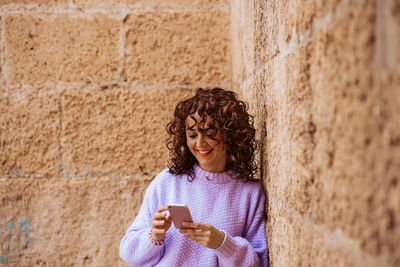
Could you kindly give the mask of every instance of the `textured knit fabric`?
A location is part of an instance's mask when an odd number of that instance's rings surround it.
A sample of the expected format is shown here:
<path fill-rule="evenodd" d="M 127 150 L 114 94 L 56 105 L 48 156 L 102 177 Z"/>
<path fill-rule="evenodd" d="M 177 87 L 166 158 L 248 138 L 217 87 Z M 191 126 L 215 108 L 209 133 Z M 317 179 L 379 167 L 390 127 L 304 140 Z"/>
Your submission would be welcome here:
<path fill-rule="evenodd" d="M 120 257 L 129 264 L 136 267 L 157 266 L 192 266 L 225 266 L 229 267 L 250 266 L 268 266 L 268 252 L 263 214 L 265 196 L 260 182 L 246 182 L 234 180 L 226 173 L 213 173 L 205 171 L 196 165 L 194 168 L 195 172 L 195 179 L 190 183 L 187 175 L 177 176 L 170 174 L 167 169 L 160 173 L 152 182 L 147 189 L 140 211 L 132 224 L 128 229 L 120 244 Z M 216 249 L 207 248 L 186 237 L 175 228 L 173 224 L 167 233 L 167 237 L 164 245 L 157 246 L 150 242 L 148 234 L 151 226 L 151 219 L 157 208 L 170 204 L 188 204 L 194 222 L 211 224 L 217 229 L 225 232 L 225 238 L 221 245 Z"/>

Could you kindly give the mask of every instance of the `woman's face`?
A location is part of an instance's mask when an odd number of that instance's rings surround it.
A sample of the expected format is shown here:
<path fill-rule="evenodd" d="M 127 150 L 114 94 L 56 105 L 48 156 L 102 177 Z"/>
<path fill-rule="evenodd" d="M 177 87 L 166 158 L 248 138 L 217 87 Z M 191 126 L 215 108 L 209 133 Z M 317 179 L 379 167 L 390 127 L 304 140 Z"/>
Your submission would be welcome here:
<path fill-rule="evenodd" d="M 188 117 L 186 121 L 186 135 L 187 145 L 194 156 L 197 160 L 201 168 L 207 171 L 214 172 L 223 172 L 225 169 L 227 155 L 226 154 L 226 147 L 222 142 L 222 138 L 219 130 L 214 136 L 212 136 L 214 132 L 209 126 L 210 120 L 208 117 L 204 126 L 204 131 L 199 131 L 195 120 L 190 117 Z M 194 117 L 198 122 L 202 119 L 195 113 Z"/>

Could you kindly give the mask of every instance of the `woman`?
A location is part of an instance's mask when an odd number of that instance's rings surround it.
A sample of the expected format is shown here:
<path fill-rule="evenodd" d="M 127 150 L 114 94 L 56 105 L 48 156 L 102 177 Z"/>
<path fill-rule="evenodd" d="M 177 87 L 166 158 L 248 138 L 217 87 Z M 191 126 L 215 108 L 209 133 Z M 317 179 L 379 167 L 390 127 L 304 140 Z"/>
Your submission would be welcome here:
<path fill-rule="evenodd" d="M 120 244 L 120 256 L 129 265 L 140 266 L 268 266 L 268 251 L 265 233 L 264 210 L 264 194 L 261 183 L 254 177 L 257 169 L 254 154 L 257 147 L 253 119 L 247 112 L 247 105 L 236 97 L 235 93 L 218 88 L 204 90 L 199 88 L 194 97 L 179 102 L 175 109 L 174 118 L 167 127 L 170 138 L 167 144 L 171 157 L 169 168 L 157 175 L 148 188 L 139 212 Z M 189 208 L 194 222 L 186 222 L 181 229 L 176 229 L 168 212 L 167 204 L 186 204 Z"/>

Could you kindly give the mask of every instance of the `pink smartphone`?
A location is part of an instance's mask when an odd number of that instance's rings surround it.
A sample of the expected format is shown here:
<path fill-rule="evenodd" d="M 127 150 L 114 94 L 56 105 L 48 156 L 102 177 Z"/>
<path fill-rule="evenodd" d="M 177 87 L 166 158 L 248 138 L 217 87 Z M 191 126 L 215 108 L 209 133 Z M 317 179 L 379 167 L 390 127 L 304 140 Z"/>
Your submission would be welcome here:
<path fill-rule="evenodd" d="M 167 205 L 174 224 L 177 229 L 179 229 L 182 227 L 182 223 L 185 222 L 193 222 L 193 220 L 189 209 L 187 205 L 177 204 L 170 204 L 168 205 Z"/>

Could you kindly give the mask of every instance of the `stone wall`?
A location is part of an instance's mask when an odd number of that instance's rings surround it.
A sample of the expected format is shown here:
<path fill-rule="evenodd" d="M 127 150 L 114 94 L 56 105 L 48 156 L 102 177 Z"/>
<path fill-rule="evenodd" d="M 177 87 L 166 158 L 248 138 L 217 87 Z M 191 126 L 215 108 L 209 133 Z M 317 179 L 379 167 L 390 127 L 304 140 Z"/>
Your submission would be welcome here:
<path fill-rule="evenodd" d="M 400 6 L 396 0 L 374 1 L 367 0 L 303 1 L 250 1 L 234 0 L 232 4 L 232 38 L 233 84 L 251 104 L 251 109 L 255 112 L 258 131 L 263 148 L 260 154 L 260 173 L 267 189 L 267 234 L 270 250 L 270 261 L 272 266 L 400 266 L 400 260 L 400 176 Z"/>
<path fill-rule="evenodd" d="M 267 231 L 271 266 L 400 266 L 400 220 L 400 117 L 400 7 L 396 0 L 267 1 L 221 0 L 89 0 L 24 0 L 12 1 L 2 0 L 0 7 L 0 266 L 124 266 L 118 255 L 119 241 L 137 213 L 145 189 L 156 173 L 166 167 L 165 126 L 177 100 L 192 94 L 195 88 L 219 86 L 237 91 L 250 105 L 250 111 L 255 117 L 262 148 L 259 154 L 260 171 L 267 193 Z"/>
<path fill-rule="evenodd" d="M 153 176 L 166 167 L 167 156 L 165 127 L 178 100 L 193 94 L 194 88 L 219 86 L 231 88 L 230 5 L 228 0 L 167 0 L 124 0 L 114 1 L 94 0 L 90 1 L 72 0 L 28 0 L 6 1 L 0 3 L 0 252 L 0 266 L 124 266 L 118 255 L 119 241 L 134 218 L 140 206 L 144 191 Z"/>

